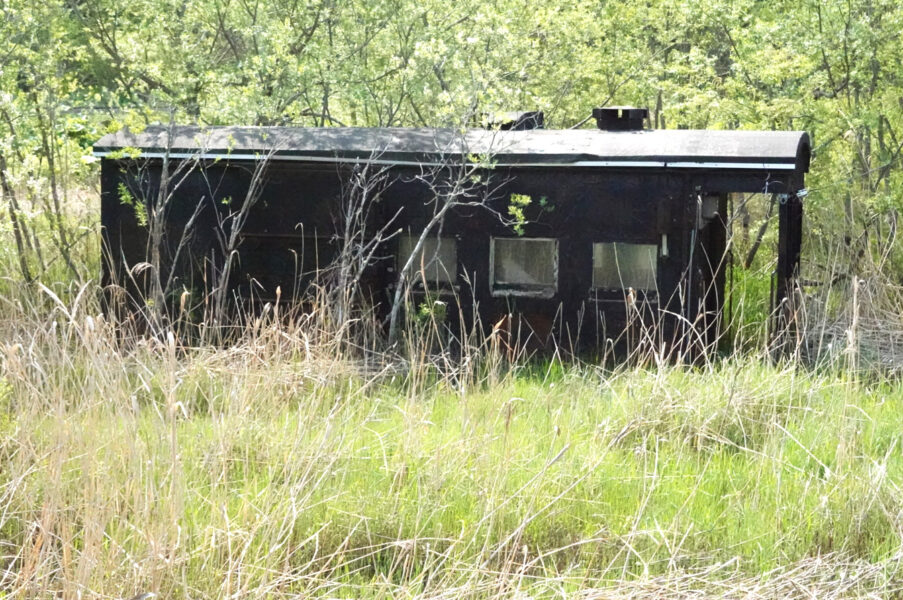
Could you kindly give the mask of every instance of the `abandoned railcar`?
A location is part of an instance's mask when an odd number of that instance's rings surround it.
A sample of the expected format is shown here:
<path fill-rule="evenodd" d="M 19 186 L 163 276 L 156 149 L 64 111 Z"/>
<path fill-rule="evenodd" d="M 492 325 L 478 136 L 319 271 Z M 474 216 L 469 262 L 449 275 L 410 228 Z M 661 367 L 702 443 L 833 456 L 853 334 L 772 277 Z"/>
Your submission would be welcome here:
<path fill-rule="evenodd" d="M 197 303 L 219 285 L 227 287 L 230 302 L 273 302 L 279 289 L 282 302 L 299 302 L 311 282 L 348 286 L 348 280 L 324 277 L 342 259 L 361 262 L 358 298 L 389 323 L 403 266 L 415 302 L 438 299 L 452 305 L 446 316 L 451 330 L 481 322 L 486 328 L 513 314 L 522 334 L 542 343 L 554 340 L 592 346 L 617 335 L 633 319 L 657 323 L 665 339 L 691 335 L 710 341 L 717 334 L 723 306 L 728 247 L 728 194 L 740 192 L 774 194 L 780 196 L 776 300 L 789 296 L 798 267 L 802 232 L 802 200 L 810 156 L 810 140 L 805 132 L 759 131 L 646 130 L 642 109 L 595 109 L 597 129 L 546 130 L 535 116 L 505 129 L 461 131 L 405 128 L 151 127 L 137 134 L 125 130 L 104 137 L 93 148 L 101 163 L 104 280 L 127 290 L 136 306 L 148 300 L 153 276 L 156 294 L 178 299 L 188 292 Z"/>

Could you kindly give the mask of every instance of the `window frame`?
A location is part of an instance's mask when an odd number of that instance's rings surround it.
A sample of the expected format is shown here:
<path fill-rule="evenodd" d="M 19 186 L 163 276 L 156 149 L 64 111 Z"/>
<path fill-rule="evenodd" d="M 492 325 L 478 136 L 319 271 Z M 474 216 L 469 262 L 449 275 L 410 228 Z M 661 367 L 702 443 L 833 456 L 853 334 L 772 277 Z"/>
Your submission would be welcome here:
<path fill-rule="evenodd" d="M 495 297 L 525 297 L 549 299 L 558 295 L 559 285 L 560 244 L 558 238 L 542 237 L 491 236 L 489 252 L 489 284 L 491 295 Z M 496 240 L 531 242 L 549 242 L 553 244 L 553 265 L 554 283 L 546 285 L 518 288 L 517 285 L 530 286 L 530 284 L 500 284 L 496 282 Z"/>
<path fill-rule="evenodd" d="M 593 294 L 606 293 L 624 294 L 628 289 L 633 288 L 635 292 L 651 296 L 657 295 L 658 291 L 659 275 L 659 265 L 662 249 L 659 243 L 646 241 L 604 240 L 591 241 L 590 251 L 591 257 L 591 274 L 590 289 Z M 596 255 L 595 246 L 605 244 L 615 246 L 615 252 L 617 252 L 617 246 L 641 246 L 654 248 L 654 271 L 652 275 L 653 283 L 652 287 L 638 287 L 630 285 L 624 285 L 623 278 L 620 285 L 616 287 L 601 286 L 596 284 Z"/>
<path fill-rule="evenodd" d="M 458 279 L 460 263 L 457 246 L 459 237 L 452 235 L 444 235 L 438 236 L 430 234 L 426 240 L 438 240 L 439 246 L 446 240 L 452 242 L 454 246 L 454 261 L 453 270 L 446 270 L 451 279 L 447 282 L 429 278 L 429 268 L 425 269 L 425 276 L 421 278 L 419 264 L 413 263 L 408 277 L 408 282 L 414 290 L 424 291 L 424 277 L 428 286 L 434 286 L 435 290 L 439 292 L 458 289 Z M 419 236 L 404 230 L 398 237 L 395 247 L 395 269 L 397 273 L 401 271 L 408 257 L 402 258 L 402 240 L 409 237 L 415 246 Z M 444 264 L 437 260 L 437 266 Z"/>

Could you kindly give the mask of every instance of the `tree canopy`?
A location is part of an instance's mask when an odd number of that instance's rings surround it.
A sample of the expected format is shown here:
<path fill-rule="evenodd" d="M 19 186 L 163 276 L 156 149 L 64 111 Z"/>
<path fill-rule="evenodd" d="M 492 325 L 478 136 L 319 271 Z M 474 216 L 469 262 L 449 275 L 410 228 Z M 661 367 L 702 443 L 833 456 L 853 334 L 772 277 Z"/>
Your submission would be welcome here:
<path fill-rule="evenodd" d="M 903 149 L 903 46 L 897 40 L 903 24 L 903 7 L 894 0 L 710 0 L 704 3 L 673 0 L 536 3 L 525 0 L 191 0 L 3 0 L 0 27 L 0 149 L 10 185 L 66 187 L 46 180 L 54 171 L 87 181 L 94 175 L 87 155 L 92 142 L 106 131 L 173 119 L 182 123 L 329 126 L 458 126 L 466 115 L 511 110 L 544 110 L 549 127 L 571 127 L 585 120 L 593 106 L 617 104 L 649 106 L 654 127 L 804 129 L 813 135 L 815 152 L 810 182 L 811 233 L 829 238 L 841 233 L 850 243 L 879 254 L 891 245 L 903 196 L 901 160 Z"/>

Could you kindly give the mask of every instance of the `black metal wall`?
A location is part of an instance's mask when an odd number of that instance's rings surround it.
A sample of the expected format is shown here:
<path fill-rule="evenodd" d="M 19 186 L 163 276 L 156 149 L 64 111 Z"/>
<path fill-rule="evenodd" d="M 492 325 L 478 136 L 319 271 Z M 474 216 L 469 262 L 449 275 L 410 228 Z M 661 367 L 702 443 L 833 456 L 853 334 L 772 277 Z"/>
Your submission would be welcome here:
<path fill-rule="evenodd" d="M 802 187 L 802 176 L 751 172 L 709 172 L 654 169 L 522 168 L 482 171 L 480 183 L 469 181 L 475 195 L 449 212 L 442 225 L 442 235 L 457 239 L 458 269 L 454 300 L 469 326 L 475 318 L 487 329 L 512 313 L 540 345 L 550 340 L 591 347 L 619 334 L 629 320 L 661 318 L 660 335 L 670 339 L 688 335 L 688 323 L 710 339 L 716 334 L 724 290 L 726 194 L 730 192 L 793 192 Z M 223 161 L 199 164 L 178 171 L 178 163 L 168 164 L 167 200 L 160 202 L 161 161 L 102 160 L 102 221 L 106 253 L 104 281 L 119 284 L 136 299 L 145 296 L 148 272 L 136 266 L 149 260 L 147 228 L 141 211 L 152 211 L 155 204 L 165 207 L 161 275 L 175 297 L 187 288 L 197 299 L 209 290 L 223 264 L 223 248 L 233 222 L 228 216 L 246 202 L 255 164 Z M 263 176 L 263 187 L 242 229 L 236 269 L 229 280 L 237 296 L 271 299 L 280 285 L 284 299 L 296 298 L 317 268 L 330 264 L 345 229 L 351 165 L 272 162 Z M 557 294 L 550 298 L 492 296 L 489 270 L 491 237 L 557 238 L 559 250 Z M 592 243 L 615 241 L 659 245 L 657 291 L 636 299 L 647 308 L 627 306 L 625 292 L 592 291 Z M 391 230 L 421 231 L 436 211 L 434 195 L 419 169 L 394 167 L 372 201 L 365 226 L 370 236 L 391 221 Z M 397 236 L 384 243 L 363 278 L 365 296 L 384 317 L 388 312 L 397 266 Z M 511 194 L 530 196 L 520 233 L 509 223 Z M 716 215 L 700 222 L 700 201 L 709 195 L 718 198 Z M 781 262 L 783 271 L 793 274 L 799 251 L 792 241 L 786 248 L 797 253 Z M 453 327 L 457 325 L 457 310 L 449 310 Z M 661 255 L 662 240 L 667 238 L 667 255 Z"/>

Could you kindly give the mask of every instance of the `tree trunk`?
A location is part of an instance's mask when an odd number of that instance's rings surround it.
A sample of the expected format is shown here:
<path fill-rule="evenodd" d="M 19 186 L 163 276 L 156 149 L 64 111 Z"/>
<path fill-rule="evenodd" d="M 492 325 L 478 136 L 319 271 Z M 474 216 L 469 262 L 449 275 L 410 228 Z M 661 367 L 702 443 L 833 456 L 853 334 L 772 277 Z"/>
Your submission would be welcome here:
<path fill-rule="evenodd" d="M 23 277 L 26 282 L 31 282 L 33 279 L 28 265 L 22 229 L 18 216 L 19 210 L 18 203 L 15 194 L 10 185 L 6 175 L 7 165 L 4 154 L 0 154 L 0 189 L 8 201 L 8 210 L 12 226 L 16 246 L 19 265 Z"/>

